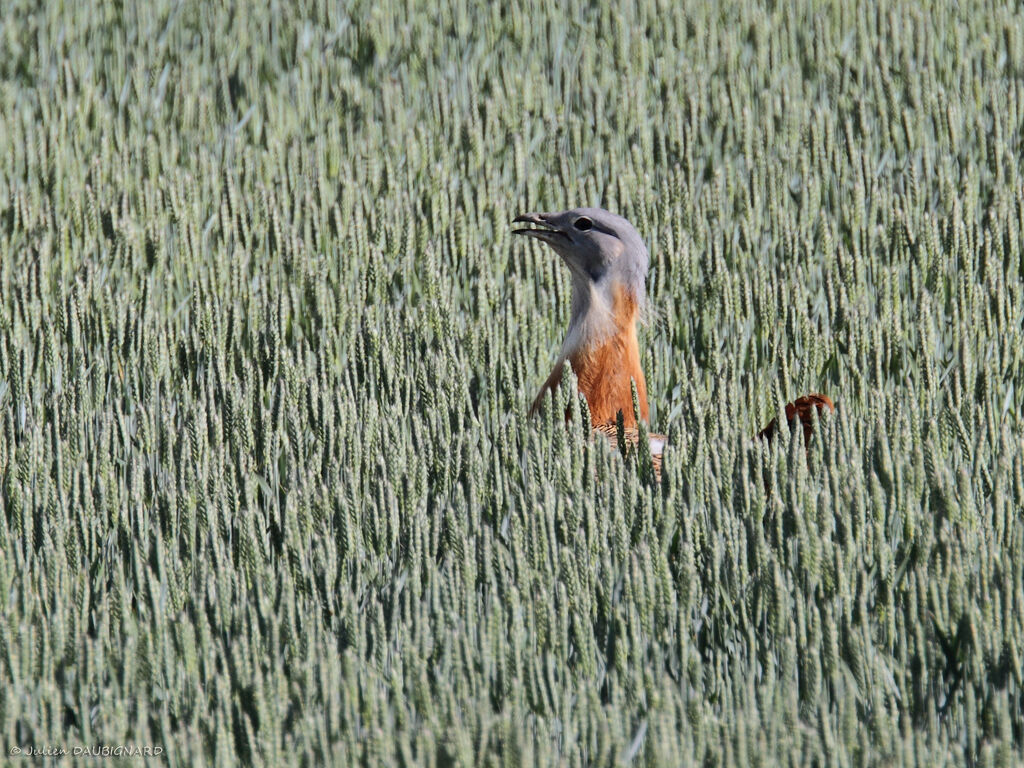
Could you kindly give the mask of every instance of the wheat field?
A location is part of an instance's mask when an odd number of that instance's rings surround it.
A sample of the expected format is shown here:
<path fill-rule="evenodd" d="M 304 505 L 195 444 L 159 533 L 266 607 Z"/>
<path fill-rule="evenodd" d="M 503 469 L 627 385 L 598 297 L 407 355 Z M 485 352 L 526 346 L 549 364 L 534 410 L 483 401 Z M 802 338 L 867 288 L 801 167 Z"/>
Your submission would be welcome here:
<path fill-rule="evenodd" d="M 1024 8 L 994 3 L 694 2 L 451 4 L 114 2 L 12 3 L 0 19 L 0 758 L 12 765 L 97 763 L 74 748 L 158 747 L 132 764 L 361 766 L 1016 766 L 1024 753 Z M 510 235 L 516 213 L 598 204 L 629 217 L 651 249 L 650 320 L 640 333 L 654 428 L 671 437 L 659 483 L 643 456 L 624 456 L 589 440 L 570 386 L 533 421 L 526 410 L 554 360 L 568 314 L 569 273 L 548 250 Z M 820 420 L 806 460 L 798 437 L 764 446 L 750 438 L 790 400 L 811 390 L 830 394 L 838 411 Z"/>

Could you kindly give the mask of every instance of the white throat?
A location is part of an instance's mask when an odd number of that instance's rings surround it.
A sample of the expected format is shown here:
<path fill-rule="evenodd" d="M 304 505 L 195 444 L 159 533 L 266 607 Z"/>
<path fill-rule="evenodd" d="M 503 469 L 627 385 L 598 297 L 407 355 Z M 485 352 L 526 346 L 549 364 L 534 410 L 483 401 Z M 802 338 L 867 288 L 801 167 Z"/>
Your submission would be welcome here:
<path fill-rule="evenodd" d="M 592 346 L 610 336 L 614 335 L 616 328 L 614 320 L 612 300 L 607 287 L 596 284 L 592 281 L 574 274 L 570 325 L 560 351 L 560 358 L 564 360 L 582 349 Z"/>

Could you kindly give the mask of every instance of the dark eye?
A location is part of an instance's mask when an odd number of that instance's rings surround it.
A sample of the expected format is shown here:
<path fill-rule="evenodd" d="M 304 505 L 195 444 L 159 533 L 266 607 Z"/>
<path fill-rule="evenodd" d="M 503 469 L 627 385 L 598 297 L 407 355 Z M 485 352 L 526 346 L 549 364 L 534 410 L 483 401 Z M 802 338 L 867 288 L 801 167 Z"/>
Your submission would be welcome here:
<path fill-rule="evenodd" d="M 592 227 L 592 222 L 589 218 L 581 217 L 574 222 L 574 226 L 577 230 L 584 231 L 590 230 Z"/>

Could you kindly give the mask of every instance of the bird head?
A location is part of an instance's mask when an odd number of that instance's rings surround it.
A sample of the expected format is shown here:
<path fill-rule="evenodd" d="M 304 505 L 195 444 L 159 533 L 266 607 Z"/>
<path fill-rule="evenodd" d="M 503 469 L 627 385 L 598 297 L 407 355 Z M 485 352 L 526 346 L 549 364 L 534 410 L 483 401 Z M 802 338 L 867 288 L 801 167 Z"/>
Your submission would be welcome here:
<path fill-rule="evenodd" d="M 624 218 L 601 208 L 577 208 L 566 211 L 543 213 L 528 213 L 515 217 L 514 222 L 534 224 L 538 227 L 514 229 L 514 233 L 536 238 L 550 245 L 569 268 L 573 277 L 574 293 L 581 296 L 592 291 L 609 298 L 608 305 L 616 289 L 625 289 L 640 308 L 645 304 L 645 281 L 649 260 L 648 251 L 636 229 Z"/>

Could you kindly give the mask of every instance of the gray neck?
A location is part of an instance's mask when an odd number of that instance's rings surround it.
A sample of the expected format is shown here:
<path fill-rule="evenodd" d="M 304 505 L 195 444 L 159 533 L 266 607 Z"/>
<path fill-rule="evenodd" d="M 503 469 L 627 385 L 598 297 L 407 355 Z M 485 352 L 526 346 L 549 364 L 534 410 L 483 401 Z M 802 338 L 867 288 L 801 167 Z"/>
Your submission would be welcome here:
<path fill-rule="evenodd" d="M 573 281 L 570 323 L 560 354 L 563 359 L 568 357 L 578 350 L 595 344 L 612 335 L 616 329 L 613 312 L 614 300 L 609 287 L 604 281 L 596 283 L 589 278 L 578 275 L 573 271 Z"/>

